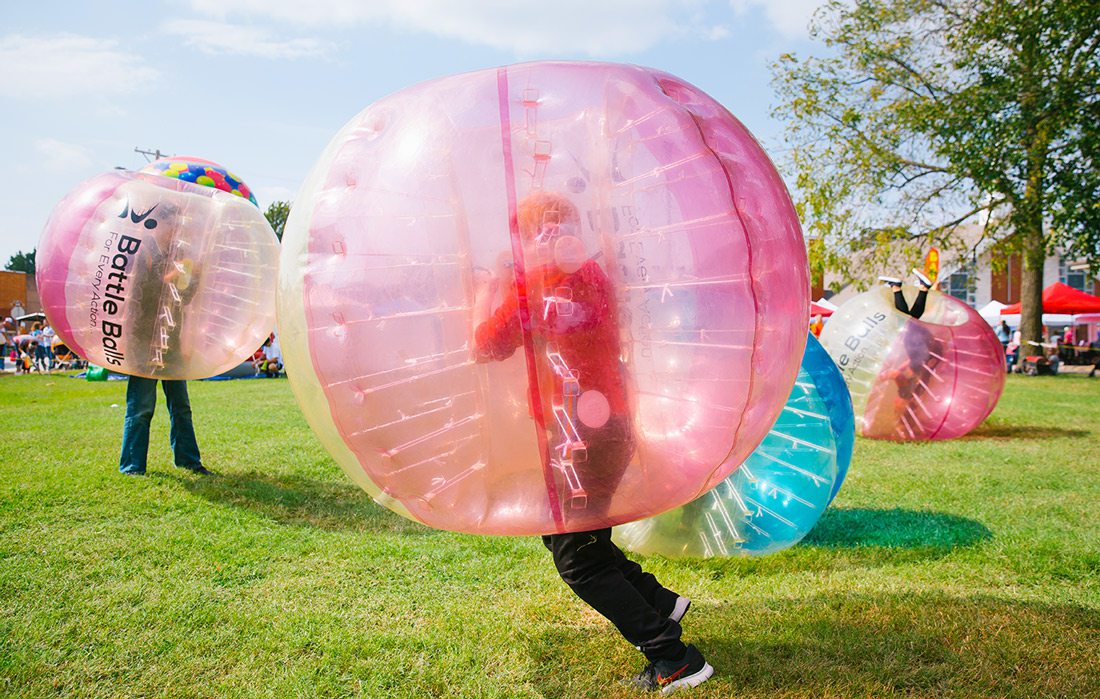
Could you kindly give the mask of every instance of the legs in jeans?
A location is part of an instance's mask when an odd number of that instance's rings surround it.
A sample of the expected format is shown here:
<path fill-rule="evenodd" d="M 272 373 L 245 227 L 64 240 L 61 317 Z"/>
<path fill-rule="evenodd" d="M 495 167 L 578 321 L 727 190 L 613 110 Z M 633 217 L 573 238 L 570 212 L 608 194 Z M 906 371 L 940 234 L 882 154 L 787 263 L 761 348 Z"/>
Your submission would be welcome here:
<path fill-rule="evenodd" d="M 150 424 L 155 410 L 156 400 L 156 380 L 142 377 L 130 377 L 127 382 L 126 410 L 119 467 L 120 473 L 144 473 L 146 469 Z"/>
<path fill-rule="evenodd" d="M 640 648 L 649 661 L 681 658 L 686 648 L 680 639 L 681 629 L 678 623 L 668 618 L 679 595 L 661 586 L 652 574 L 644 572 L 638 564 L 629 560 L 611 540 L 611 528 L 592 531 L 544 536 L 543 543 L 551 551 L 559 574 L 575 594 L 614 624 L 627 641 Z"/>
<path fill-rule="evenodd" d="M 155 411 L 156 399 L 156 380 L 140 377 L 129 377 L 127 389 L 127 405 L 119 467 L 121 473 L 144 473 L 146 469 L 150 424 Z M 162 381 L 162 387 L 165 395 L 170 417 L 170 439 L 176 466 L 191 468 L 202 464 L 193 427 L 191 410 L 185 381 Z"/>
<path fill-rule="evenodd" d="M 161 382 L 170 418 L 170 443 L 173 450 L 175 466 L 184 468 L 193 468 L 201 465 L 201 459 L 194 430 L 186 381 L 167 380 Z"/>

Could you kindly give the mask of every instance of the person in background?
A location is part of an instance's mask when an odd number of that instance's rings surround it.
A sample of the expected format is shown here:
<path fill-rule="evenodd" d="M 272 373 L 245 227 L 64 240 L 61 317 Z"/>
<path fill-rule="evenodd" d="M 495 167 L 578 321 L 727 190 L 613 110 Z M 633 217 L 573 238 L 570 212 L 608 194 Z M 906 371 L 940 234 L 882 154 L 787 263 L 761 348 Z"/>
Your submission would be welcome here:
<path fill-rule="evenodd" d="M 8 357 L 9 347 L 9 342 L 11 342 L 11 336 L 8 330 L 8 322 L 12 319 L 6 318 L 4 322 L 0 323 L 0 370 L 4 369 L 5 361 Z"/>
<path fill-rule="evenodd" d="M 1100 370 L 1100 332 L 1098 332 L 1096 339 L 1089 344 L 1090 349 L 1094 351 L 1094 355 L 1095 363 L 1088 376 L 1091 378 L 1095 376 L 1098 370 Z"/>
<path fill-rule="evenodd" d="M 42 329 L 42 342 L 44 347 L 46 358 L 47 370 L 52 370 L 55 363 L 55 358 L 53 349 L 56 333 L 47 320 Z"/>
<path fill-rule="evenodd" d="M 1075 355 L 1075 351 L 1076 327 L 1072 325 L 1067 325 L 1059 339 L 1060 344 L 1056 344 L 1052 352 L 1058 356 L 1060 363 L 1068 360 L 1072 360 Z"/>
<path fill-rule="evenodd" d="M 268 378 L 277 377 L 283 366 L 282 361 L 281 352 L 275 338 L 275 333 L 271 333 L 264 343 L 253 356 L 253 365 L 258 375 L 262 374 Z"/>
<path fill-rule="evenodd" d="M 34 339 L 22 342 L 19 347 L 18 363 L 16 373 L 30 374 L 34 367 L 34 356 L 37 354 L 38 344 Z"/>
<path fill-rule="evenodd" d="M 819 314 L 814 317 L 809 328 L 815 337 L 819 337 L 823 329 L 824 323 L 823 316 Z"/>
<path fill-rule="evenodd" d="M 1007 350 L 1009 353 L 1011 370 L 1020 371 L 1020 358 L 1022 351 L 1022 335 L 1021 331 L 1018 327 L 1013 333 L 1012 337 Z"/>
<path fill-rule="evenodd" d="M 44 344 L 45 340 L 43 335 L 42 324 L 36 321 L 32 326 L 31 334 L 36 343 L 31 356 L 35 370 L 41 373 L 47 371 L 46 351 Z"/>
<path fill-rule="evenodd" d="M 998 339 L 1001 343 L 1006 363 L 1006 372 L 1011 372 L 1012 366 L 1012 358 L 1009 351 L 1009 348 L 1012 337 L 1012 332 L 1006 321 L 1002 320 L 999 326 L 996 327 L 995 332 Z"/>

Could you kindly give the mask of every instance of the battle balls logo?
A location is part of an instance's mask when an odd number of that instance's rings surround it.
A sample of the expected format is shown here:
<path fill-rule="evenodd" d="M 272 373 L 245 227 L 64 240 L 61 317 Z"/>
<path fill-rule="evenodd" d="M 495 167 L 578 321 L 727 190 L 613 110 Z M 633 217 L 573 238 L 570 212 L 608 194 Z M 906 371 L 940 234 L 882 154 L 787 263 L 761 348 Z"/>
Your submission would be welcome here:
<path fill-rule="evenodd" d="M 142 239 L 116 230 L 111 230 L 105 240 L 92 284 L 93 294 L 89 316 L 91 326 L 99 329 L 102 346 L 108 364 L 120 366 L 125 358 L 121 349 L 123 334 L 123 326 L 116 322 L 125 306 L 132 263 L 142 244 Z M 122 220 L 121 228 L 140 233 L 140 227 L 149 230 L 155 229 L 159 223 L 152 216 L 157 204 L 142 213 L 131 209 L 128 200 L 118 218 Z"/>
<path fill-rule="evenodd" d="M 875 312 L 871 316 L 863 318 L 860 328 L 845 339 L 843 345 L 851 354 L 847 352 L 841 354 L 837 362 L 841 369 L 848 370 L 850 365 L 853 369 L 858 367 L 864 356 L 865 348 L 861 350 L 860 347 L 864 339 L 878 327 L 887 317 L 885 313 Z"/>

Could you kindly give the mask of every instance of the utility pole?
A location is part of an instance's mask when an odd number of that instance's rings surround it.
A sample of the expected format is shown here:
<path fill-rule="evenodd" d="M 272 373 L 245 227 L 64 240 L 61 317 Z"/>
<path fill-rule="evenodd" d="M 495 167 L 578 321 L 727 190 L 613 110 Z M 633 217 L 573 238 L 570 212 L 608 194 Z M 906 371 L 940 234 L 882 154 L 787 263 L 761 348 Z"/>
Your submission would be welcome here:
<path fill-rule="evenodd" d="M 167 156 L 167 154 L 161 152 L 158 148 L 152 151 L 135 147 L 134 150 L 135 152 L 145 156 L 147 162 L 151 162 Z"/>

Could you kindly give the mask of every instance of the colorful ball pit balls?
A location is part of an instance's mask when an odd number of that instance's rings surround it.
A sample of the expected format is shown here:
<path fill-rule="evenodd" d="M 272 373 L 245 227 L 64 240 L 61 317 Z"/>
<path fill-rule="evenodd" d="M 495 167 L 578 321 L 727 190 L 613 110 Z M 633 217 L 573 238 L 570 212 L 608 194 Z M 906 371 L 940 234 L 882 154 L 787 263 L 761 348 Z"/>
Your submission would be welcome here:
<path fill-rule="evenodd" d="M 214 187 L 144 172 L 111 171 L 82 183 L 55 207 L 38 244 L 36 280 L 43 307 L 58 336 L 77 354 L 114 372 L 160 379 L 194 379 L 217 375 L 240 363 L 269 333 L 274 324 L 275 273 L 279 244 L 270 226 L 256 205 Z"/>
<path fill-rule="evenodd" d="M 1006 383 L 1004 349 L 986 321 L 966 303 L 937 291 L 928 292 L 924 314 L 918 319 L 896 309 L 892 291 L 881 287 L 851 298 L 834 313 L 821 336 L 822 344 L 836 362 L 851 392 L 859 433 L 865 437 L 898 441 L 942 440 L 963 436 L 978 426 L 993 411 Z M 903 291 L 911 305 L 918 291 L 908 285 Z"/>
<path fill-rule="evenodd" d="M 688 502 L 723 480 L 766 435 L 794 381 L 805 341 L 804 317 L 808 302 L 807 262 L 798 219 L 779 175 L 750 133 L 720 105 L 696 88 L 668 74 L 639 67 L 596 63 L 542 62 L 447 77 L 403 90 L 368 107 L 339 131 L 304 184 L 283 238 L 278 301 L 282 345 L 295 392 L 310 425 L 349 476 L 386 507 L 430 526 L 477 533 L 518 535 L 590 530 L 643 518 Z"/>
<path fill-rule="evenodd" d="M 249 200 L 252 204 L 259 206 L 249 187 L 238 177 L 225 168 L 213 162 L 189 156 L 175 156 L 156 160 L 143 168 L 141 172 L 160 175 L 183 181 L 214 188 Z"/>
<path fill-rule="evenodd" d="M 809 337 L 798 377 L 782 413 L 761 444 L 737 470 L 714 489 L 685 506 L 642 521 L 625 524 L 615 528 L 614 539 L 622 547 L 641 554 L 659 554 L 670 558 L 751 557 L 766 555 L 794 546 L 813 528 L 838 491 L 851 461 L 854 438 L 854 421 L 851 401 L 838 368 L 814 337 Z"/>

